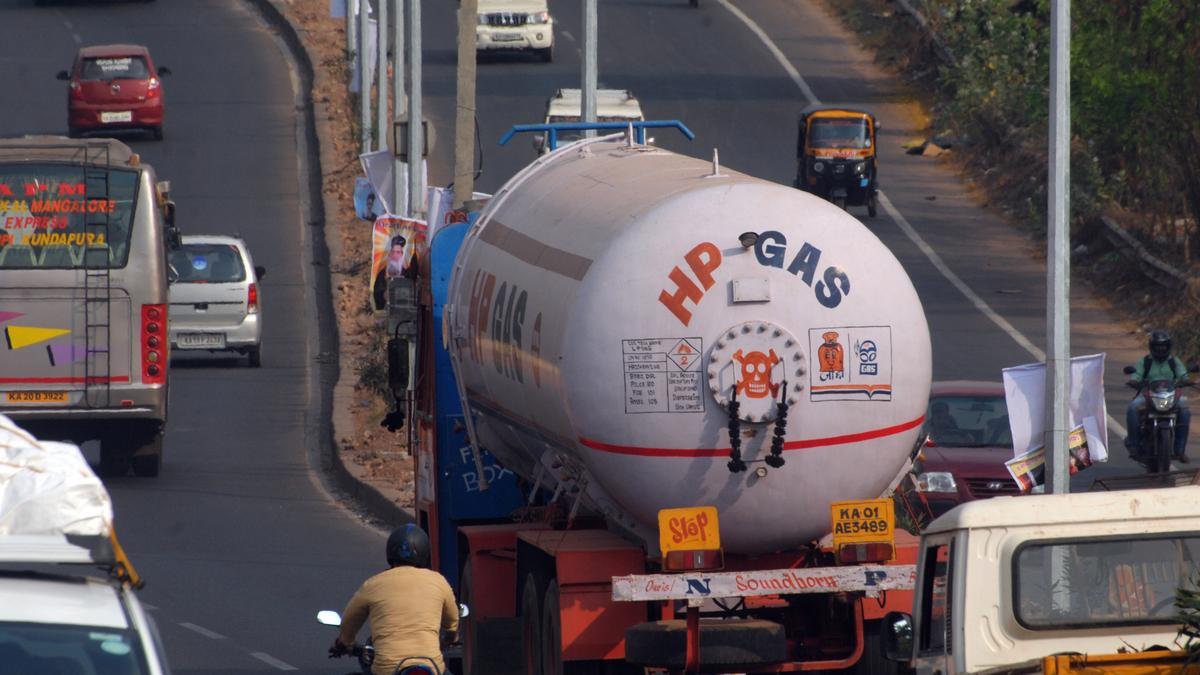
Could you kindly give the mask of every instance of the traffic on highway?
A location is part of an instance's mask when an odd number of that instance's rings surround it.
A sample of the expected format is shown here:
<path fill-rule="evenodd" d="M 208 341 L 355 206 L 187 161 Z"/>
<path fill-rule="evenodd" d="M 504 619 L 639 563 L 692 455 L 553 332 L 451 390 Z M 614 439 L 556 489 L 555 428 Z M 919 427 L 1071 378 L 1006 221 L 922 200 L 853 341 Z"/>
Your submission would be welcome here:
<path fill-rule="evenodd" d="M 1192 484 L 1187 388 L 1198 368 L 1176 356 L 1181 340 L 1159 330 L 1144 336 L 1088 285 L 1070 287 L 1072 374 L 1067 457 L 1072 495 L 1045 495 L 1046 254 L 952 164 L 909 150 L 928 128 L 911 84 L 883 66 L 825 3 L 807 0 L 604 1 L 592 27 L 587 2 L 496 0 L 364 2 L 370 17 L 346 16 L 346 0 L 207 0 L 185 3 L 0 0 L 0 68 L 15 93 L 0 110 L 0 594 L 0 673 L 490 673 L 1047 672 L 1151 672 L 1124 651 L 1164 645 L 1153 672 L 1183 672 L 1174 591 L 1197 580 Z M 373 127 L 347 31 L 387 31 L 402 5 L 420 33 L 418 104 L 428 125 L 419 198 L 401 198 L 409 160 L 368 154 L 421 136 Z M 462 115 L 461 20 L 475 33 L 472 115 Z M 388 447 L 371 458 L 403 472 L 369 474 L 339 449 L 374 438 Z M 384 111 L 406 58 L 384 47 L 375 83 Z M 470 156 L 468 199 L 453 196 Z M 597 82 L 585 75 L 594 27 Z M 371 203 L 354 212 L 355 177 Z"/>

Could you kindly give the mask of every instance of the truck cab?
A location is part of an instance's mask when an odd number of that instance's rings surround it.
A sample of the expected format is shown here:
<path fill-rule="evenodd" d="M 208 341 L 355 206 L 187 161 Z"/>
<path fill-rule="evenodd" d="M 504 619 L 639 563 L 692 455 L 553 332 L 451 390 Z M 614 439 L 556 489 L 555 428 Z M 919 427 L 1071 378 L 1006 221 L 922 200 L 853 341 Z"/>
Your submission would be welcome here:
<path fill-rule="evenodd" d="M 996 498 L 964 504 L 939 517 L 923 532 L 917 567 L 913 613 L 890 613 L 883 622 L 883 645 L 889 659 L 910 663 L 918 674 L 1046 672 L 1043 661 L 1070 653 L 1075 661 L 1116 658 L 1119 653 L 1174 648 L 1180 625 L 1174 598 L 1179 587 L 1194 588 L 1200 565 L 1200 485 L 1174 488 Z"/>

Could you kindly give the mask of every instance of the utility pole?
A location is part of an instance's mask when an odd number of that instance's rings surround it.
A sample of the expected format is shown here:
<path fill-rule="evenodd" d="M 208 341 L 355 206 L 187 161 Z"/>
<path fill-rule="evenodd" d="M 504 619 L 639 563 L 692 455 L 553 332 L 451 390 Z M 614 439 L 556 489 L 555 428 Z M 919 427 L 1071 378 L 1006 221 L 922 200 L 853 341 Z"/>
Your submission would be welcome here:
<path fill-rule="evenodd" d="M 359 15 L 359 41 L 358 58 L 361 152 L 366 153 L 371 151 L 371 91 L 370 78 L 367 67 L 368 37 L 370 31 L 369 20 L 369 0 L 360 0 Z"/>
<path fill-rule="evenodd" d="M 378 6 L 377 19 L 377 42 L 376 46 L 377 62 L 376 66 L 378 94 L 376 106 L 376 149 L 382 150 L 387 148 L 388 144 L 387 138 L 389 130 L 386 120 L 390 119 L 388 112 L 389 99 L 388 94 L 388 74 L 387 70 L 388 62 L 387 56 L 389 43 L 388 36 L 389 32 L 388 11 L 391 0 L 375 0 Z"/>
<path fill-rule="evenodd" d="M 1044 441 L 1046 468 L 1045 490 L 1049 493 L 1069 493 L 1069 466 L 1068 447 L 1070 355 L 1069 247 L 1070 79 L 1070 0 L 1051 0 L 1050 103 L 1049 118 L 1050 130 L 1047 265 L 1047 308 L 1046 427 Z"/>
<path fill-rule="evenodd" d="M 461 0 L 458 13 L 457 92 L 456 97 L 454 185 L 453 207 L 460 208 L 473 197 L 475 172 L 476 168 L 474 164 L 475 148 L 474 132 L 476 108 L 476 31 L 478 8 L 478 0 Z"/>
<path fill-rule="evenodd" d="M 347 44 L 346 48 L 348 63 L 356 58 L 357 50 L 357 13 L 358 0 L 344 0 L 346 5 L 346 30 Z"/>
<path fill-rule="evenodd" d="M 408 40 L 410 73 L 409 77 L 410 93 L 409 97 L 408 190 L 408 216 L 415 217 L 423 211 L 422 181 L 423 151 L 422 83 L 421 72 L 422 67 L 421 18 L 421 0 L 409 0 Z"/>
<path fill-rule="evenodd" d="M 392 120 L 393 130 L 397 126 L 396 122 L 402 118 L 406 106 L 404 86 L 405 49 L 404 25 L 404 0 L 395 0 L 393 34 L 393 116 Z M 401 208 L 402 196 L 406 194 L 406 180 L 404 174 L 404 163 L 400 157 L 399 151 L 403 143 L 397 138 L 393 138 L 393 207 L 396 214 L 402 213 L 407 211 Z"/>
<path fill-rule="evenodd" d="M 597 0 L 585 0 L 584 5 L 583 27 L 584 43 L 581 84 L 581 119 L 585 122 L 596 122 L 597 56 Z M 591 137 L 595 136 L 595 131 L 587 131 L 586 136 Z"/>

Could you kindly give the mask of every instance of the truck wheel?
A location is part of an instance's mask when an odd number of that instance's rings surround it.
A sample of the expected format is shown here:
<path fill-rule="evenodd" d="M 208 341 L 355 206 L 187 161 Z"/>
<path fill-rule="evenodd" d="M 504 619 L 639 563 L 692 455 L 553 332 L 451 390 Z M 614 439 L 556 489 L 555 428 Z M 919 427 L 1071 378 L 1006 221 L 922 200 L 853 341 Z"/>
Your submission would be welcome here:
<path fill-rule="evenodd" d="M 863 622 L 864 646 L 862 656 L 853 667 L 850 672 L 856 675 L 901 675 L 906 672 L 901 664 L 887 659 L 883 654 L 881 633 L 882 621 Z"/>
<path fill-rule="evenodd" d="M 462 637 L 462 672 L 466 675 L 519 675 L 522 671 L 521 652 L 512 648 L 520 639 L 520 624 L 517 618 L 492 618 L 485 620 L 472 610 L 471 614 L 461 622 L 460 629 Z M 468 559 L 460 576 L 460 599 L 470 609 L 475 601 L 472 565 Z"/>
<path fill-rule="evenodd" d="M 521 632 L 521 641 L 524 669 L 525 675 L 543 675 L 541 659 L 542 655 L 542 623 L 541 606 L 539 601 L 536 577 L 531 573 L 526 576 L 522 589 L 520 608 Z"/>
<path fill-rule="evenodd" d="M 872 193 L 868 200 L 867 205 L 868 213 L 869 217 L 873 218 L 877 216 L 877 199 L 876 194 Z"/>
<path fill-rule="evenodd" d="M 782 625 L 764 620 L 740 620 L 701 621 L 700 650 L 700 663 L 709 665 L 748 666 L 764 665 L 784 662 L 788 658 L 785 632 Z M 643 666 L 682 670 L 686 664 L 686 622 L 682 620 L 663 620 L 639 624 L 626 629 L 626 661 Z"/>

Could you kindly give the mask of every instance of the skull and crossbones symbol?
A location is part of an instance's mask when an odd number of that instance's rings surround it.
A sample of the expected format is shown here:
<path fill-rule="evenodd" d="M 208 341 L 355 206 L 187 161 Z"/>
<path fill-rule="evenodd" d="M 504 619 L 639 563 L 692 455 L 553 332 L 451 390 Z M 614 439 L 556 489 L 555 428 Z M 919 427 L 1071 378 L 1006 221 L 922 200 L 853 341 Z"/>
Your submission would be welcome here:
<path fill-rule="evenodd" d="M 782 359 L 771 349 L 768 354 L 758 351 L 746 353 L 739 349 L 732 355 L 732 359 L 738 362 L 741 368 L 741 375 L 736 385 L 736 393 L 740 396 L 757 399 L 766 397 L 769 392 L 772 398 L 777 397 L 779 385 L 771 382 L 771 375 L 774 364 Z"/>

